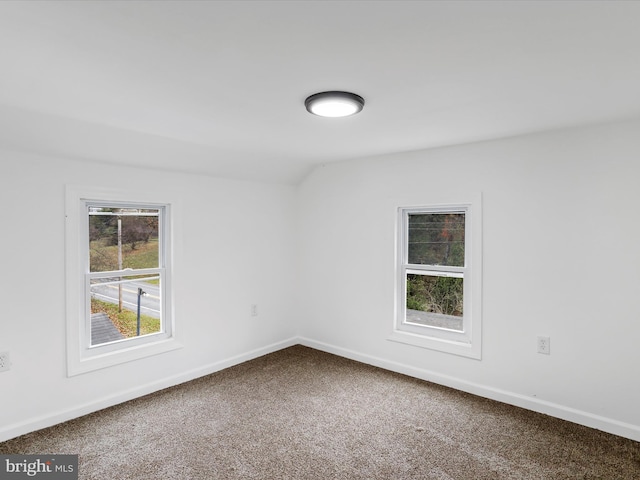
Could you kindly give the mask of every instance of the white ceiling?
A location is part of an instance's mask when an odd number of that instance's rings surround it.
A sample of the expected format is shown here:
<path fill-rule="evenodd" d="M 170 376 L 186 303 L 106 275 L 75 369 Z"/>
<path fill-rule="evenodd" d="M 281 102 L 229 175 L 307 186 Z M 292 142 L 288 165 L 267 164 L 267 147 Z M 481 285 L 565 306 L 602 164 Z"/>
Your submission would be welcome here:
<path fill-rule="evenodd" d="M 77 158 L 294 184 L 316 164 L 358 157 L 471 142 L 551 129 L 640 117 L 640 2 L 558 1 L 258 1 L 0 1 L 0 146 L 46 152 Z M 303 102 L 309 94 L 334 89 L 352 91 L 366 98 L 364 111 L 347 119 L 324 119 L 307 114 Z"/>

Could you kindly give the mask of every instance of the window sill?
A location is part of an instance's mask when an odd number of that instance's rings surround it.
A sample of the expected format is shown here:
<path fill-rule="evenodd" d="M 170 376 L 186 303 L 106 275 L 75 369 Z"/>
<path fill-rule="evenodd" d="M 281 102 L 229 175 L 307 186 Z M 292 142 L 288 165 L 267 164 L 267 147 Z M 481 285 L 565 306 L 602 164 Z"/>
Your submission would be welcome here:
<path fill-rule="evenodd" d="M 466 357 L 481 360 L 481 349 L 478 343 L 471 343 L 461 342 L 413 333 L 397 330 L 395 330 L 388 338 L 388 340 L 418 347 L 442 352 Z"/>
<path fill-rule="evenodd" d="M 82 358 L 79 352 L 76 358 L 69 358 L 68 363 L 68 377 L 74 376 L 136 360 L 182 348 L 182 344 L 178 342 L 173 338 L 169 338 L 154 342 L 136 346 L 90 357 Z"/>

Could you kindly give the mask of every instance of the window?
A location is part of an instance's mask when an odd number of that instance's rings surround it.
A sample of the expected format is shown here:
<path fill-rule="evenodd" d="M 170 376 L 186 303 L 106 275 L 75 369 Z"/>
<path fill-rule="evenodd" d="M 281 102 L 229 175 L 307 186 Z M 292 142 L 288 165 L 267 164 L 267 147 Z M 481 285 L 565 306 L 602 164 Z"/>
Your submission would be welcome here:
<path fill-rule="evenodd" d="M 67 193 L 67 229 L 68 369 L 70 375 L 106 367 L 179 347 L 173 340 L 173 325 L 171 311 L 171 275 L 170 220 L 171 204 L 135 200 L 122 200 L 126 194 L 86 190 L 69 187 Z"/>
<path fill-rule="evenodd" d="M 167 326 L 163 319 L 163 288 L 165 283 L 166 271 L 163 252 L 165 206 L 155 207 L 98 202 L 87 202 L 88 231 L 83 240 L 87 243 L 89 254 L 85 278 L 87 307 L 86 328 L 90 333 L 88 337 L 91 348 L 157 334 L 167 333 Z"/>
<path fill-rule="evenodd" d="M 480 359 L 480 241 L 479 201 L 476 203 L 478 211 L 472 211 L 472 204 L 462 204 L 427 207 L 399 208 L 396 310 L 396 318 L 392 340 Z"/>

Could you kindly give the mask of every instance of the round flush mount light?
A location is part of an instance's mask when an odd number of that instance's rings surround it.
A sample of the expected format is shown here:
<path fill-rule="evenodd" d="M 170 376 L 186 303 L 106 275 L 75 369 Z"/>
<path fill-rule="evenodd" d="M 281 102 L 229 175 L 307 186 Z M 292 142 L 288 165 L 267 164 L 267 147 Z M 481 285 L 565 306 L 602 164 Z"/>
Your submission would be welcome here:
<path fill-rule="evenodd" d="M 319 116 L 328 117 L 344 117 L 356 114 L 361 111 L 364 105 L 364 99 L 358 95 L 352 93 L 339 91 L 327 91 L 309 96 L 305 101 L 305 106 L 308 112 Z"/>

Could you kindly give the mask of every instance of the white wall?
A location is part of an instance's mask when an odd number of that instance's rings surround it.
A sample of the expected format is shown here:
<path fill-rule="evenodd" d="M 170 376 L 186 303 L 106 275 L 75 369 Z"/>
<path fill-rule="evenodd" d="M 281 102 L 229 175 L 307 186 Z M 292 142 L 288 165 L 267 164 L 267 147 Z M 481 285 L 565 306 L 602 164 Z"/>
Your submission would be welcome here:
<path fill-rule="evenodd" d="M 640 250 L 637 243 L 640 236 L 640 122 L 571 130 L 433 150 L 392 155 L 326 165 L 315 170 L 299 187 L 298 205 L 300 262 L 299 321 L 304 344 L 396 370 L 640 440 L 640 384 L 637 371 L 640 360 Z M 483 192 L 483 353 L 481 361 L 388 341 L 394 317 L 394 245 L 397 207 L 466 201 L 468 193 Z M 536 335 L 551 336 L 551 356 L 536 354 Z"/>
<path fill-rule="evenodd" d="M 2 278 L 0 282 L 0 350 L 12 353 L 13 369 L 0 373 L 0 441 L 161 388 L 298 342 L 640 440 L 640 388 L 636 371 L 640 361 L 640 318 L 637 297 L 640 287 L 639 215 L 640 123 L 626 123 L 325 165 L 316 169 L 298 188 L 137 169 L 0 151 L 0 181 Z M 70 378 L 66 376 L 65 331 L 64 184 L 170 190 L 182 199 L 175 229 L 175 307 L 182 349 Z M 482 192 L 484 225 L 483 356 L 480 361 L 387 341 L 393 323 L 395 214 L 397 206 L 454 202 L 469 192 Z M 536 354 L 535 339 L 540 333 L 551 337 L 551 356 Z M 259 304 L 259 317 L 250 317 L 250 304 Z"/>
<path fill-rule="evenodd" d="M 0 244 L 2 275 L 0 293 L 0 351 L 9 351 L 13 365 L 9 372 L 0 372 L 0 441 L 39 428 L 246 360 L 293 343 L 296 331 L 290 315 L 290 300 L 295 271 L 290 257 L 295 245 L 294 187 L 225 180 L 208 177 L 146 170 L 0 151 L 0 204 L 2 208 Z M 66 375 L 65 332 L 65 184 L 170 192 L 180 199 L 180 209 L 175 213 L 174 300 L 177 327 L 176 334 L 184 348 L 175 351 L 70 378 Z M 258 304 L 258 317 L 250 317 L 252 303 Z"/>

